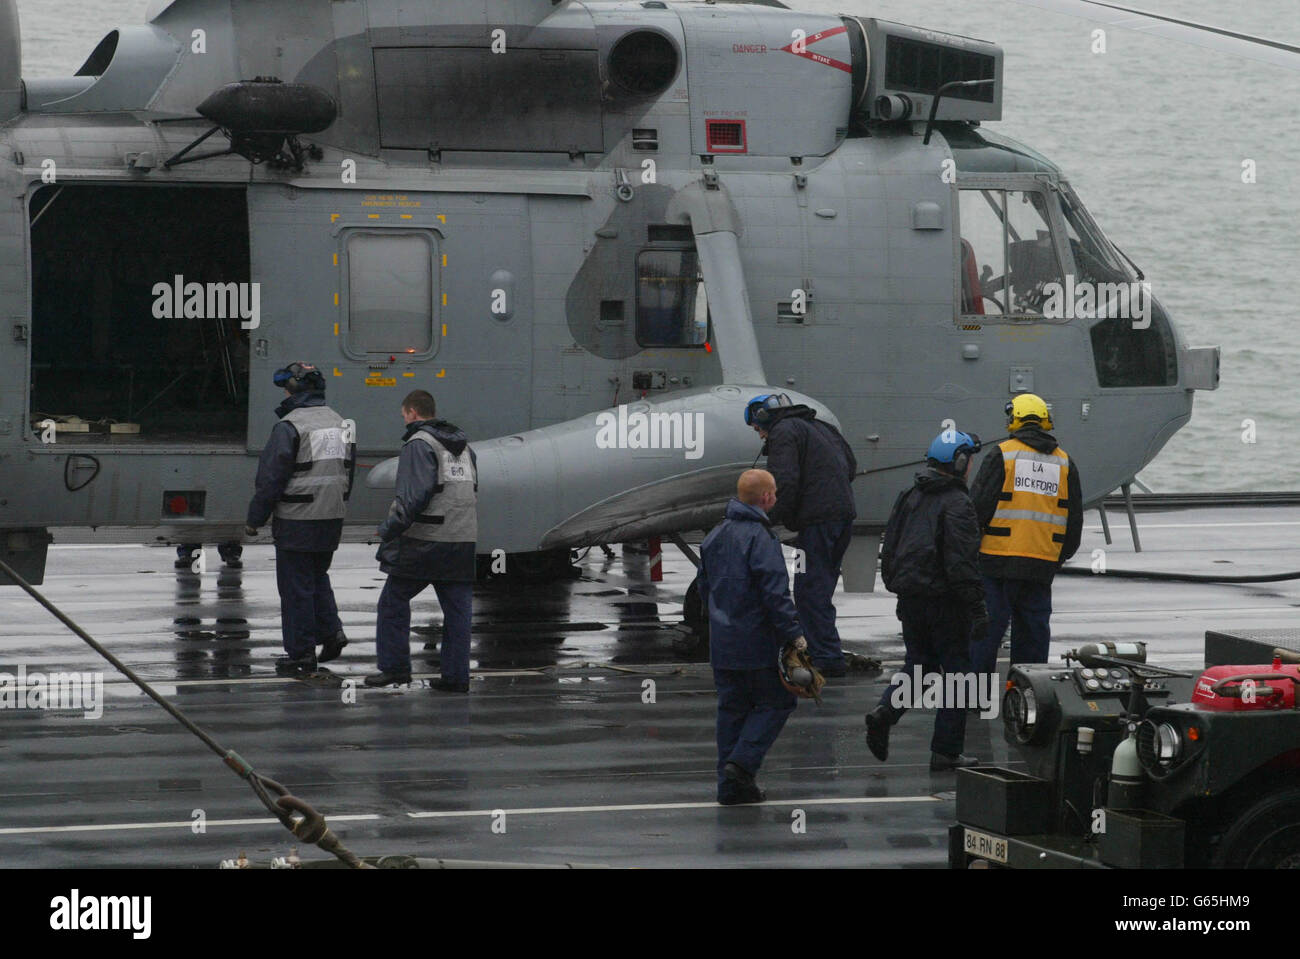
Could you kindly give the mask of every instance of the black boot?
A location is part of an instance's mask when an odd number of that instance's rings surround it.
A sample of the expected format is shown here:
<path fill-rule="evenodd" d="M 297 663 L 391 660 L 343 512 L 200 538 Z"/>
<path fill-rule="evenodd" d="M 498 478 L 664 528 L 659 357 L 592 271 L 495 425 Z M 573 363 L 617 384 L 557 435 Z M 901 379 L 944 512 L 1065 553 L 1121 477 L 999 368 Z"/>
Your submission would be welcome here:
<path fill-rule="evenodd" d="M 718 801 L 723 805 L 762 803 L 766 798 L 766 794 L 757 784 L 754 776 L 734 762 L 727 762 L 724 767 L 724 778 L 732 788 L 724 794 L 720 793 Z"/>
<path fill-rule="evenodd" d="M 469 682 L 459 683 L 444 677 L 430 682 L 430 688 L 434 690 L 446 692 L 465 693 L 469 692 Z"/>
<path fill-rule="evenodd" d="M 409 672 L 402 673 L 392 672 L 381 672 L 365 676 L 364 683 L 367 687 L 383 687 L 393 685 L 410 685 L 412 678 Z"/>
<path fill-rule="evenodd" d="M 980 761 L 974 757 L 963 755 L 950 755 L 932 752 L 930 763 L 930 772 L 937 772 L 950 771 L 959 768 L 966 768 L 978 766 Z"/>
<path fill-rule="evenodd" d="M 888 710 L 883 706 L 879 706 L 865 715 L 866 733 L 866 744 L 874 756 L 882 762 L 887 760 L 891 725 Z"/>
<path fill-rule="evenodd" d="M 314 652 L 297 658 L 286 655 L 278 657 L 275 661 L 275 668 L 277 675 L 286 676 L 305 676 L 315 672 L 318 668 L 317 659 Z"/>
<path fill-rule="evenodd" d="M 341 628 L 332 638 L 325 641 L 318 656 L 319 662 L 329 662 L 338 658 L 342 651 L 348 644 L 348 640 Z"/>

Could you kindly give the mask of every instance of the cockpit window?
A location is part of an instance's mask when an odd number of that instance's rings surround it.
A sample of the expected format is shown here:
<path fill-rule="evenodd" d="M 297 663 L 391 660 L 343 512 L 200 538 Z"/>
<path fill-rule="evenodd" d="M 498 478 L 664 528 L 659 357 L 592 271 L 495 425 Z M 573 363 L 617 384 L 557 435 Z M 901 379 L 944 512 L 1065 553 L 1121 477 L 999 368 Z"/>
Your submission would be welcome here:
<path fill-rule="evenodd" d="M 1061 195 L 1061 206 L 1067 229 L 1067 235 L 1077 273 L 1077 279 L 1098 283 L 1106 282 L 1129 281 L 1132 277 L 1130 269 L 1122 262 L 1118 253 L 1106 238 L 1072 190 L 1066 188 Z"/>
<path fill-rule="evenodd" d="M 1049 295 L 1048 284 L 1062 284 L 1063 272 L 1053 242 L 1045 195 L 1035 190 L 967 189 L 960 192 L 962 314 L 968 315 L 1041 316 Z"/>
<path fill-rule="evenodd" d="M 1067 287 L 1066 295 L 1074 301 L 1066 306 L 1088 323 L 1099 387 L 1108 388 L 1172 386 L 1178 382 L 1176 345 L 1168 315 L 1151 294 L 1151 283 L 1137 279 L 1137 273 L 1100 229 L 1072 190 L 1064 185 L 1061 194 L 1061 206 L 1075 271 Z"/>

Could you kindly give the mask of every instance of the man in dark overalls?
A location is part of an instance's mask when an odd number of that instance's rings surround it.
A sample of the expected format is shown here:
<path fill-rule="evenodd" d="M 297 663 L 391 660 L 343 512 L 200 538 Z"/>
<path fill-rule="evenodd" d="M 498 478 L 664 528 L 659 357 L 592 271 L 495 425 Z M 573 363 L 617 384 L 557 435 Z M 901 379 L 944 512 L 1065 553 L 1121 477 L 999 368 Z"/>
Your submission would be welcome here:
<path fill-rule="evenodd" d="M 397 472 L 395 496 L 387 516 L 377 529 L 381 544 L 376 557 L 389 577 L 379 598 L 376 641 L 379 672 L 365 677 L 366 686 L 381 686 L 411 682 L 410 648 L 410 601 L 432 583 L 444 616 L 440 679 L 432 684 L 436 691 L 468 693 L 471 638 L 472 590 L 476 574 L 476 457 L 464 433 L 455 425 L 437 418 L 434 398 L 426 391 L 416 389 L 403 400 L 401 413 L 407 426 Z"/>
<path fill-rule="evenodd" d="M 280 675 L 304 675 L 315 670 L 319 662 L 335 660 L 347 643 L 327 573 L 340 540 L 355 469 L 355 438 L 353 425 L 325 404 L 323 375 L 308 363 L 294 363 L 275 372 L 273 381 L 288 394 L 276 411 L 279 418 L 260 457 L 255 493 L 248 508 L 245 533 L 251 537 L 272 516 L 285 655 L 275 662 Z M 315 646 L 323 647 L 318 659 Z"/>
<path fill-rule="evenodd" d="M 797 532 L 796 547 L 802 551 L 802 563 L 795 570 L 793 595 L 813 663 L 825 677 L 842 677 L 847 673 L 832 600 L 844 556 L 851 541 L 856 510 L 851 484 L 858 467 L 851 448 L 835 427 L 817 418 L 815 410 L 806 405 L 791 405 L 786 394 L 766 394 L 754 398 L 746 405 L 745 420 L 763 438 L 767 467 L 777 483 L 776 503 L 769 512 L 770 523 Z"/>
<path fill-rule="evenodd" d="M 762 802 L 766 797 L 755 781 L 758 768 L 798 703 L 795 695 L 782 683 L 778 660 L 785 644 L 803 645 L 802 629 L 789 592 L 789 580 L 780 543 L 770 527 L 766 512 L 776 502 L 776 483 L 770 472 L 750 469 L 740 476 L 736 497 L 728 503 L 725 520 L 711 531 L 700 546 L 699 591 L 710 620 L 710 656 L 718 697 L 717 726 L 717 801 L 725 805 Z"/>

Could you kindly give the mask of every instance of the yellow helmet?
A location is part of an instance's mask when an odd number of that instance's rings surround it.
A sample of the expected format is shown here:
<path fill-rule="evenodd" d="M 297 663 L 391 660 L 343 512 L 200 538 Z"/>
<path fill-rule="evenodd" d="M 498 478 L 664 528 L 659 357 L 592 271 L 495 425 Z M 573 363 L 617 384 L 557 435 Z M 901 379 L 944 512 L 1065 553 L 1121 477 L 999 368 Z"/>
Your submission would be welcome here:
<path fill-rule="evenodd" d="M 1031 393 L 1021 393 L 1005 405 L 1004 410 L 1008 418 L 1008 432 L 1015 432 L 1026 425 L 1026 421 L 1035 422 L 1044 429 L 1049 430 L 1053 428 L 1047 403 L 1040 397 Z"/>

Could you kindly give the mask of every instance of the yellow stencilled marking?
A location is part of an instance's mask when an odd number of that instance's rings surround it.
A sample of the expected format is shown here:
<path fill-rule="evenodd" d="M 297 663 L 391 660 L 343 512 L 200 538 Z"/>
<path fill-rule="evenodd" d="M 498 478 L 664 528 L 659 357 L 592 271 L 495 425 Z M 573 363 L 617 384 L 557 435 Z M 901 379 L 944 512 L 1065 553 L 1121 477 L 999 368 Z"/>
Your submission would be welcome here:
<path fill-rule="evenodd" d="M 340 218 L 340 214 L 336 213 L 330 214 L 330 222 L 332 223 L 336 222 Z"/>
<path fill-rule="evenodd" d="M 335 336 L 339 336 L 339 325 L 336 321 L 333 326 L 333 331 Z"/>
<path fill-rule="evenodd" d="M 444 253 L 442 256 L 442 266 L 445 268 L 447 265 L 447 254 Z"/>
<path fill-rule="evenodd" d="M 336 366 L 333 371 L 333 375 L 340 378 L 343 374 Z"/>
<path fill-rule="evenodd" d="M 397 382 L 396 378 L 391 377 L 373 376 L 367 376 L 365 379 L 365 386 L 371 386 L 390 387 L 395 386 Z"/>
<path fill-rule="evenodd" d="M 334 305 L 337 306 L 340 304 L 339 293 L 336 292 L 334 295 Z"/>
<path fill-rule="evenodd" d="M 415 372 L 404 372 L 403 375 L 404 377 L 411 378 L 415 376 Z"/>
<path fill-rule="evenodd" d="M 436 375 L 437 378 L 441 378 L 445 377 L 445 373 L 446 373 L 445 369 L 441 369 Z"/>
<path fill-rule="evenodd" d="M 373 219 L 379 219 L 380 215 L 379 214 L 371 213 L 372 214 L 368 214 L 368 218 Z"/>
<path fill-rule="evenodd" d="M 338 266 L 339 261 L 337 253 L 333 253 L 333 265 Z"/>
<path fill-rule="evenodd" d="M 447 326 L 444 322 L 444 324 L 442 324 L 442 336 L 445 337 L 447 336 Z"/>
<path fill-rule="evenodd" d="M 446 222 L 446 216 L 441 214 L 437 215 L 437 219 L 441 222 L 445 224 Z"/>
<path fill-rule="evenodd" d="M 447 304 L 447 294 L 445 293 L 443 294 L 442 295 L 442 305 L 446 306 Z"/>
<path fill-rule="evenodd" d="M 401 214 L 400 217 L 405 220 L 409 220 L 413 218 L 413 215 L 409 214 Z"/>

